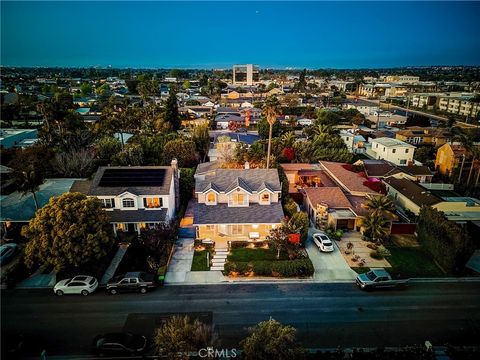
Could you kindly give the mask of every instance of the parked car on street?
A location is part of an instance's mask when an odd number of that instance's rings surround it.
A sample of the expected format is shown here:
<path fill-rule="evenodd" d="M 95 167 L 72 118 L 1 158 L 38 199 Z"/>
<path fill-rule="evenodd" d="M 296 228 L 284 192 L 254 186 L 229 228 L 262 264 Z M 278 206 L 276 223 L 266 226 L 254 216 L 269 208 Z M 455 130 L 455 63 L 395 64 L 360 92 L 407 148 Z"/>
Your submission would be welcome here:
<path fill-rule="evenodd" d="M 8 243 L 1 246 L 0 247 L 0 265 L 3 265 L 9 261 L 17 252 L 18 248 L 17 244 L 13 243 Z"/>
<path fill-rule="evenodd" d="M 378 288 L 390 288 L 394 287 L 407 286 L 409 279 L 394 280 L 391 276 L 385 269 L 381 268 L 376 268 L 368 272 L 357 275 L 356 279 L 356 283 L 360 288 L 364 290 L 368 290 Z"/>
<path fill-rule="evenodd" d="M 98 287 L 98 282 L 96 278 L 90 276 L 84 275 L 78 275 L 71 279 L 67 279 L 59 281 L 54 287 L 54 293 L 59 296 L 66 294 L 80 294 L 86 296 L 94 292 Z"/>
<path fill-rule="evenodd" d="M 321 232 L 313 234 L 313 240 L 315 244 L 319 249 L 320 251 L 325 252 L 333 252 L 334 250 L 334 246 L 332 242 L 329 237 L 325 234 Z"/>
<path fill-rule="evenodd" d="M 93 340 L 92 349 L 94 354 L 98 356 L 123 356 L 128 355 L 135 356 L 142 355 L 147 349 L 148 342 L 145 336 L 128 333 L 111 333 L 107 334 L 99 335 Z"/>
<path fill-rule="evenodd" d="M 154 275 L 143 272 L 129 272 L 124 275 L 116 277 L 107 284 L 107 292 L 113 295 L 119 292 L 135 292 L 146 293 L 150 289 L 157 287 L 157 285 L 154 281 Z"/>

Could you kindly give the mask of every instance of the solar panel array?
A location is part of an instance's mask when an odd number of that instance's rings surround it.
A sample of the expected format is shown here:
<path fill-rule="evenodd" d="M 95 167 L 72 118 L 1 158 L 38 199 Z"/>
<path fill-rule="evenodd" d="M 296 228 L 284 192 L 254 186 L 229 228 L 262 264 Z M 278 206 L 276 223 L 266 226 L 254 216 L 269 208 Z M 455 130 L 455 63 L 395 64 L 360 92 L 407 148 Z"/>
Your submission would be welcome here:
<path fill-rule="evenodd" d="M 138 187 L 163 186 L 166 174 L 166 169 L 105 169 L 99 184 L 100 187 Z"/>

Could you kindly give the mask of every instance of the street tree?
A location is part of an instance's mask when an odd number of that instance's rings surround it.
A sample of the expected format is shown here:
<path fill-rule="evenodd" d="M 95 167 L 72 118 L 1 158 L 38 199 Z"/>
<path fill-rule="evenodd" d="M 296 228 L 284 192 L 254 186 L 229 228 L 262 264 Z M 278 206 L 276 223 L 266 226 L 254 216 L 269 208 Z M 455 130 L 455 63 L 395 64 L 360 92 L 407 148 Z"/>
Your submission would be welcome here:
<path fill-rule="evenodd" d="M 200 349 L 214 348 L 219 345 L 218 335 L 214 331 L 212 326 L 203 323 L 197 319 L 193 319 L 186 315 L 182 316 L 176 315 L 165 322 L 160 328 L 156 329 L 154 337 L 154 342 L 157 354 L 169 359 L 182 360 L 190 359 L 190 353 L 196 352 Z"/>
<path fill-rule="evenodd" d="M 34 264 L 53 266 L 57 271 L 65 269 L 75 269 L 87 263 L 91 263 L 104 257 L 111 248 L 114 241 L 107 214 L 102 208 L 101 202 L 95 198 L 91 198 L 79 193 L 66 193 L 58 197 L 51 198 L 48 204 L 36 212 L 35 217 L 22 230 L 22 235 L 29 239 L 25 249 L 25 264 L 31 268 Z"/>
<path fill-rule="evenodd" d="M 271 318 L 262 322 L 250 329 L 250 335 L 241 342 L 243 349 L 242 355 L 245 360 L 296 360 L 305 359 L 306 354 L 306 350 L 300 346 L 296 338 L 297 331 L 294 327 L 284 325 Z"/>

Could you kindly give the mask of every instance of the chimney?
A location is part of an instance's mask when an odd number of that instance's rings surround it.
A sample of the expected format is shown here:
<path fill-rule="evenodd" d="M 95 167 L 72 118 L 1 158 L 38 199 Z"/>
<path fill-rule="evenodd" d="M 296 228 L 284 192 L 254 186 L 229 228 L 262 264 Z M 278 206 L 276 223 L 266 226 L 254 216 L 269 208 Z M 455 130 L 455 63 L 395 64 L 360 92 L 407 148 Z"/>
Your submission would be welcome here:
<path fill-rule="evenodd" d="M 246 169 L 250 169 L 249 163 L 247 160 L 244 165 L 245 170 Z"/>
<path fill-rule="evenodd" d="M 174 191 L 175 197 L 175 210 L 178 211 L 180 204 L 180 197 L 179 184 L 179 180 L 180 174 L 179 176 L 178 162 L 176 158 L 173 158 L 171 162 L 171 166 L 173 170 Z"/>

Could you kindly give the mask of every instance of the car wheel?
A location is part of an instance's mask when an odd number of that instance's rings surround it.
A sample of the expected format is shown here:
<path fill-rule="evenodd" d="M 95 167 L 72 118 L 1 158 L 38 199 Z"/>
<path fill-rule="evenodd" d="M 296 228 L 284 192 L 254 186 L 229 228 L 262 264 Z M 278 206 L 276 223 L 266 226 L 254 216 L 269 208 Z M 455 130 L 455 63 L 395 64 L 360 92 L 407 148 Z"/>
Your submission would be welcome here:
<path fill-rule="evenodd" d="M 145 294 L 147 292 L 147 288 L 142 287 L 141 289 L 140 287 L 140 293 Z"/>
<path fill-rule="evenodd" d="M 115 295 L 117 292 L 117 290 L 115 289 L 110 289 L 109 292 L 110 294 Z"/>
<path fill-rule="evenodd" d="M 64 294 L 63 291 L 59 290 L 57 290 L 56 293 L 57 296 L 62 296 Z"/>
<path fill-rule="evenodd" d="M 90 293 L 86 290 L 82 290 L 81 293 L 81 295 L 86 296 L 90 295 L 88 294 Z"/>

